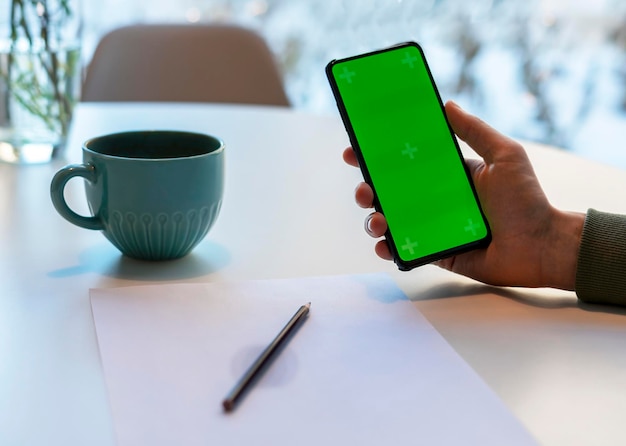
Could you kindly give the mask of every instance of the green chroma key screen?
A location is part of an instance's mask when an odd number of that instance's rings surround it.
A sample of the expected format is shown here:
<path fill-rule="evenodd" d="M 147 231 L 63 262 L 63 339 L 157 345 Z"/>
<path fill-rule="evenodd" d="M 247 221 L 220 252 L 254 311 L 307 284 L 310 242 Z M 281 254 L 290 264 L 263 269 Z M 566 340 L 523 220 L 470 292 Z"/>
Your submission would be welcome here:
<path fill-rule="evenodd" d="M 396 47 L 332 62 L 327 70 L 332 83 L 334 78 L 334 91 L 353 145 L 360 151 L 365 168 L 361 165 L 365 178 L 374 188 L 378 201 L 378 207 L 386 217 L 392 240 L 392 249 L 401 262 L 409 262 L 421 259 L 426 261 L 452 254 L 460 247 L 473 248 L 489 237 L 489 231 L 455 141 L 448 124 L 421 49 L 415 43 L 407 43 Z"/>

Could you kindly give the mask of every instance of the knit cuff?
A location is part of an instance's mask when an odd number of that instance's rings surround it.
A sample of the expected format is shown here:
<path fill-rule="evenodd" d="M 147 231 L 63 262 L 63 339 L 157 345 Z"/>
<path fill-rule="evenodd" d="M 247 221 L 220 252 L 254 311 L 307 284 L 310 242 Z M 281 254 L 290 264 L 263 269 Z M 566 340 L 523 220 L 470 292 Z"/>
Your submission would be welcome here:
<path fill-rule="evenodd" d="M 589 209 L 584 224 L 578 258 L 576 278 L 576 293 L 579 299 L 585 302 L 620 305 L 626 305 L 626 215 L 621 215 L 599 212 L 593 209 Z"/>

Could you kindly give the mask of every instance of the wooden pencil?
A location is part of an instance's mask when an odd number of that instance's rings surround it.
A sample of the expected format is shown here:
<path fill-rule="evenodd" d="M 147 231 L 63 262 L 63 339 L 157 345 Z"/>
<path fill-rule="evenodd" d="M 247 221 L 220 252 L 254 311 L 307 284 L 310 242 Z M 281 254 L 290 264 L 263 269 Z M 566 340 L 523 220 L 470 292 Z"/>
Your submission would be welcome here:
<path fill-rule="evenodd" d="M 302 305 L 284 327 L 250 367 L 222 402 L 223 407 L 226 412 L 233 411 L 238 402 L 246 391 L 269 364 L 275 354 L 286 342 L 292 336 L 290 336 L 309 313 L 311 302 Z"/>

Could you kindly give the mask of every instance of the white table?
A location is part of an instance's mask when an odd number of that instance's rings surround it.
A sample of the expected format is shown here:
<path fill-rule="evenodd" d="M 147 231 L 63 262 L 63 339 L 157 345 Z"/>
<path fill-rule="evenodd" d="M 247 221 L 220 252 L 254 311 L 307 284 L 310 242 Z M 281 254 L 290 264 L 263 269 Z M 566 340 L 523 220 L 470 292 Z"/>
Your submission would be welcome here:
<path fill-rule="evenodd" d="M 362 232 L 362 221 L 367 212 L 353 205 L 353 189 L 361 174 L 340 161 L 347 139 L 338 116 L 315 116 L 278 108 L 213 105 L 117 104 L 81 104 L 77 111 L 66 159 L 40 166 L 0 166 L 0 445 L 97 446 L 115 444 L 87 289 L 152 283 L 214 281 L 389 271 L 426 317 L 499 395 L 516 416 L 544 445 L 626 445 L 626 310 L 612 308 L 579 306 L 573 293 L 550 290 L 492 289 L 429 265 L 405 274 L 373 255 L 373 241 Z M 190 256 L 178 261 L 161 263 L 140 262 L 122 257 L 100 234 L 73 226 L 56 214 L 49 199 L 49 183 L 54 172 L 67 162 L 80 162 L 80 143 L 89 137 L 125 129 L 185 129 L 212 133 L 223 138 L 227 146 L 227 179 L 224 205 L 219 220 L 205 240 Z M 529 152 L 546 192 L 556 206 L 583 211 L 588 207 L 626 213 L 626 173 L 549 148 L 528 144 Z M 80 209 L 85 209 L 81 182 L 73 180 L 67 198 Z"/>

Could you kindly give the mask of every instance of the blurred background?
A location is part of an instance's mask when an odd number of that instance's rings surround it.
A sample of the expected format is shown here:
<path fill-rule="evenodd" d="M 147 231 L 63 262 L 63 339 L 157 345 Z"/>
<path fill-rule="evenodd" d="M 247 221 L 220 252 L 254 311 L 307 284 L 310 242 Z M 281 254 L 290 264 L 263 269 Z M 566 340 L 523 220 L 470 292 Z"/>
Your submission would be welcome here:
<path fill-rule="evenodd" d="M 453 99 L 503 132 L 520 139 L 554 145 L 592 159 L 626 169 L 626 0 L 247 0 L 104 0 L 94 1 L 84 0 L 83 5 L 85 24 L 85 58 L 89 57 L 100 37 L 112 28 L 133 23 L 165 23 L 176 22 L 199 23 L 221 22 L 236 23 L 255 29 L 264 36 L 280 63 L 290 100 L 295 108 L 318 113 L 337 113 L 323 71 L 328 60 L 382 47 L 408 40 L 415 40 L 423 46 L 443 99 Z"/>

